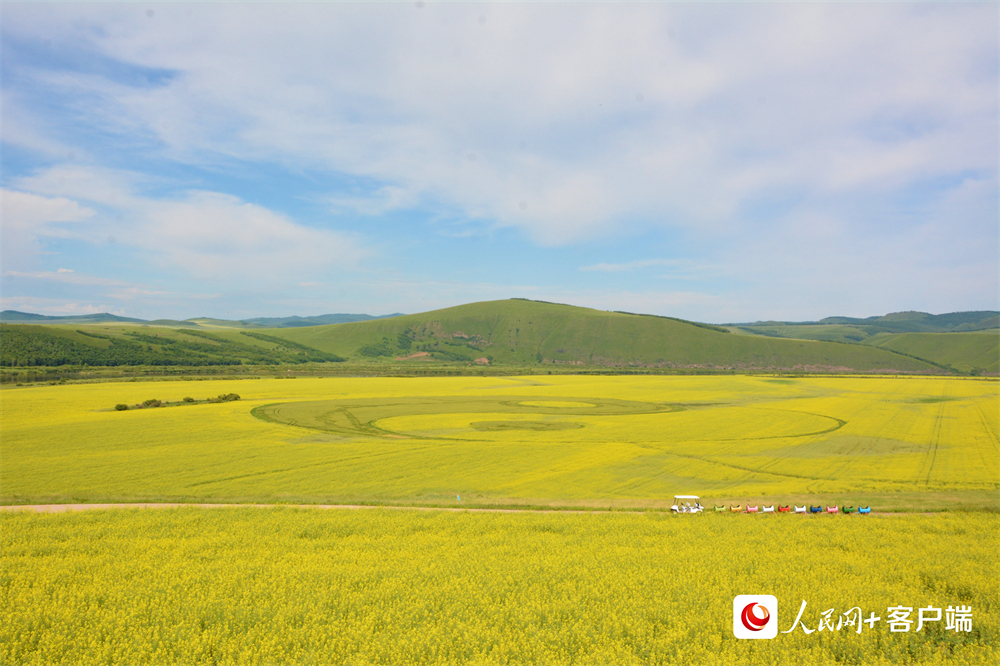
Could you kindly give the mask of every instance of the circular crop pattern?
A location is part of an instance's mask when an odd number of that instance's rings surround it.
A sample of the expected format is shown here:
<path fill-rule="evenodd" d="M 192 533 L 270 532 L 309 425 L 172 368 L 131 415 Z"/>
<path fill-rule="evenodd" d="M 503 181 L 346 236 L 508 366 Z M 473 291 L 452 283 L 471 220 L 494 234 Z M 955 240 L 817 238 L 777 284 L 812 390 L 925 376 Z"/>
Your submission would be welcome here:
<path fill-rule="evenodd" d="M 267 421 L 349 435 L 455 438 L 474 436 L 476 432 L 531 431 L 551 431 L 583 428 L 582 423 L 558 420 L 559 417 L 588 416 L 611 416 L 668 412 L 679 408 L 672 405 L 604 398 L 581 401 L 558 397 L 551 398 L 504 396 L 439 396 L 416 398 L 412 397 L 294 402 L 259 406 L 252 411 L 254 416 Z M 428 423 L 434 421 L 434 427 L 419 425 L 401 428 L 380 426 L 380 422 L 396 419 L 407 417 Z M 447 427 L 441 424 L 445 421 L 455 421 L 455 426 Z M 489 419 L 472 421 L 477 416 Z"/>
<path fill-rule="evenodd" d="M 642 431 L 649 443 L 750 441 L 823 434 L 841 428 L 845 422 L 836 418 L 793 410 L 727 405 L 682 405 L 600 398 L 575 399 L 563 397 L 470 396 L 401 397 L 307 401 L 266 405 L 255 408 L 252 413 L 263 420 L 350 436 L 470 440 L 495 439 L 503 432 L 540 433 L 586 428 L 590 439 L 614 440 L 624 431 Z M 649 415 L 669 414 L 666 420 L 649 421 Z M 634 421 L 620 418 L 641 416 Z"/>
<path fill-rule="evenodd" d="M 501 432 L 514 430 L 535 431 L 550 431 L 578 429 L 584 427 L 582 424 L 564 421 L 545 421 L 514 420 L 510 421 L 485 421 L 473 422 L 469 424 L 472 428 L 481 431 L 497 431 Z"/>
<path fill-rule="evenodd" d="M 518 405 L 526 407 L 537 407 L 560 408 L 573 409 L 571 408 L 582 409 L 588 409 L 596 407 L 594 403 L 574 401 L 554 400 L 545 401 L 534 400 L 528 401 L 521 401 Z"/>

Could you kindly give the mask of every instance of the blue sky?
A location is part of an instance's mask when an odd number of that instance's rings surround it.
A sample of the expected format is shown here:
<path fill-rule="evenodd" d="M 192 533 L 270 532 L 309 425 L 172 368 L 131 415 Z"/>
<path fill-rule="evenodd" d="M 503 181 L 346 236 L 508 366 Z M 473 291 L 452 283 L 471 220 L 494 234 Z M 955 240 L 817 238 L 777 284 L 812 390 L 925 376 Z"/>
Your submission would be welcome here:
<path fill-rule="evenodd" d="M 148 319 L 418 312 L 476 301 L 519 297 L 720 322 L 875 315 L 910 309 L 936 313 L 1000 307 L 998 192 L 998 5 L 994 3 L 285 3 L 3 3 L 2 11 L 2 307 L 46 314 L 109 312 Z"/>

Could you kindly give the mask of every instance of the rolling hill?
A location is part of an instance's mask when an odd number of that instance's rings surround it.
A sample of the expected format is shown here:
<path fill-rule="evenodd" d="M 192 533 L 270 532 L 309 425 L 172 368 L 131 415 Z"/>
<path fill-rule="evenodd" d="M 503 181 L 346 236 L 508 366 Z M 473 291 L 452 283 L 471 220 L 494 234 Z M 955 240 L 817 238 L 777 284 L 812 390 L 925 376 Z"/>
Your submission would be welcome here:
<path fill-rule="evenodd" d="M 255 331 L 232 330 L 221 333 L 209 333 L 188 328 L 124 325 L 91 326 L 84 329 L 66 325 L 0 324 L 0 367 L 119 366 L 205 366 L 270 365 L 339 362 L 344 358 Z"/>
<path fill-rule="evenodd" d="M 864 342 L 870 337 L 882 334 L 923 333 L 950 333 L 984 331 L 1000 332 L 1000 311 L 972 311 L 935 315 L 919 312 L 909 311 L 867 318 L 830 317 L 814 322 L 794 322 L 768 321 L 749 324 L 726 324 L 727 328 L 732 331 L 766 336 L 848 342 Z"/>
<path fill-rule="evenodd" d="M 977 374 L 984 373 L 995 374 L 1000 372 L 1000 314 L 996 311 L 972 311 L 936 315 L 910 311 L 863 319 L 846 317 L 829 317 L 816 322 L 758 322 L 751 324 L 731 324 L 726 326 L 733 332 L 774 338 L 805 339 L 865 344 L 917 357 L 963 372 Z"/>
<path fill-rule="evenodd" d="M 998 336 L 992 332 L 938 333 L 875 333 L 861 344 L 832 340 L 788 339 L 772 334 L 762 335 L 667 317 L 606 311 L 521 299 L 468 304 L 430 312 L 316 326 L 295 325 L 305 318 L 286 318 L 275 322 L 283 327 L 265 329 L 258 323 L 206 319 L 141 323 L 113 320 L 87 326 L 34 320 L 31 324 L 1 324 L 0 367 L 85 365 L 96 366 L 272 365 L 350 361 L 370 366 L 493 365 L 571 370 L 575 368 L 647 368 L 699 372 L 775 370 L 802 372 L 998 372 Z M 967 317 L 953 326 L 970 324 Z M 852 326 L 836 323 L 819 326 Z"/>
<path fill-rule="evenodd" d="M 873 346 L 930 360 L 936 363 L 954 368 L 962 372 L 977 374 L 1000 374 L 1000 333 L 993 331 L 987 332 L 944 333 L 923 333 L 879 334 L 865 340 L 864 344 Z"/>
<path fill-rule="evenodd" d="M 227 320 L 204 317 L 181 320 L 160 319 L 152 321 L 118 316 L 107 313 L 84 315 L 56 316 L 41 315 L 10 310 L 0 311 L 0 323 L 86 324 L 129 323 L 171 327 L 210 328 L 276 328 L 312 326 L 363 321 L 397 316 L 401 313 L 377 316 L 362 314 L 329 314 L 305 317 L 296 316 L 284 317 L 261 317 L 242 320 Z"/>
<path fill-rule="evenodd" d="M 0 322 L 5 323 L 54 323 L 77 324 L 110 323 L 149 323 L 139 319 L 123 317 L 106 313 L 82 315 L 60 316 L 52 316 L 27 313 L 11 310 L 5 310 L 0 313 Z"/>
<path fill-rule="evenodd" d="M 316 349 L 346 357 L 392 360 L 405 359 L 417 363 L 427 360 L 472 362 L 482 358 L 493 364 L 679 368 L 684 369 L 774 369 L 926 372 L 939 370 L 932 363 L 876 347 L 801 340 L 783 340 L 759 336 L 733 335 L 722 328 L 665 317 L 600 311 L 585 308 L 519 299 L 468 304 L 431 312 L 356 323 L 304 328 L 274 330 L 272 334 Z"/>

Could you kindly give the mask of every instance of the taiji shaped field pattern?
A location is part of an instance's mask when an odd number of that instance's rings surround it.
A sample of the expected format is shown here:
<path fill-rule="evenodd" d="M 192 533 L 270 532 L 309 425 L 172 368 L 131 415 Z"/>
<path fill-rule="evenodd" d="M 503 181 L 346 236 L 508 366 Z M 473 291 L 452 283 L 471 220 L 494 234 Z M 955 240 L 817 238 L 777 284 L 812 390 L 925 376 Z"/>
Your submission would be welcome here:
<path fill-rule="evenodd" d="M 501 437 L 522 437 L 559 431 L 587 429 L 591 437 L 603 439 L 635 424 L 634 417 L 660 417 L 657 438 L 663 441 L 746 440 L 815 435 L 838 430 L 846 422 L 829 416 L 793 411 L 755 408 L 743 405 L 675 404 L 600 398 L 517 396 L 434 396 L 430 397 L 375 398 L 274 403 L 256 407 L 251 414 L 264 421 L 356 437 L 477 440 Z"/>

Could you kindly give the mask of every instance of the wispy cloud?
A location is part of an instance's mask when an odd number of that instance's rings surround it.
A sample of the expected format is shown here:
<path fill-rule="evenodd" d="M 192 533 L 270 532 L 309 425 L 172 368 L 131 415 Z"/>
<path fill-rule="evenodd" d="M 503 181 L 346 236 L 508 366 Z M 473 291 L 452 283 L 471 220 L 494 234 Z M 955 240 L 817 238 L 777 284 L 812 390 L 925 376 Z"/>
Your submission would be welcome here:
<path fill-rule="evenodd" d="M 38 297 L 25 297 L 19 296 L 9 297 L 5 296 L 2 300 L 3 309 L 54 316 L 82 315 L 104 313 L 114 314 L 120 316 L 127 316 L 126 311 L 115 305 L 103 304 L 99 301 L 86 303 L 69 301 L 62 299 Z"/>
<path fill-rule="evenodd" d="M 241 311 L 267 295 L 276 308 L 293 301 L 300 285 L 346 283 L 392 247 L 382 266 L 406 265 L 434 304 L 475 292 L 449 288 L 447 253 L 464 241 L 484 255 L 466 282 L 500 286 L 522 283 L 511 247 L 489 243 L 501 236 L 564 261 L 560 278 L 534 295 L 584 293 L 582 285 L 598 278 L 621 282 L 622 300 L 691 314 L 712 307 L 775 307 L 765 315 L 802 319 L 827 313 L 798 309 L 854 297 L 874 308 L 906 309 L 940 303 L 993 305 L 997 291 L 998 13 L 993 3 L 499 3 L 429 3 L 419 10 L 410 3 L 160 4 L 152 15 L 130 4 L 13 4 L 4 7 L 4 144 L 31 158 L 4 164 L 3 269 L 26 273 L 95 266 L 93 251 L 113 239 L 142 270 L 213 285 L 205 291 L 245 294 Z M 691 289 L 658 299 L 640 282 L 658 267 L 666 278 L 692 280 Z M 323 209 L 324 217 L 295 214 L 302 200 Z M 604 256 L 588 251 L 601 245 L 616 246 Z M 836 283 L 857 291 L 837 294 Z"/>
<path fill-rule="evenodd" d="M 650 267 L 691 268 L 694 263 L 688 260 L 660 259 L 647 259 L 645 260 L 638 260 L 622 263 L 601 263 L 580 268 L 581 271 L 618 272 L 629 272 Z"/>
<path fill-rule="evenodd" d="M 37 280 L 44 280 L 82 285 L 121 286 L 128 284 L 128 283 L 116 280 L 95 276 L 78 274 L 72 271 L 68 271 L 64 268 L 56 272 L 44 271 L 29 272 L 13 271 L 5 271 L 4 276 L 10 278 L 17 278 Z"/>
<path fill-rule="evenodd" d="M 111 236 L 118 243 L 133 247 L 163 268 L 198 278 L 209 278 L 226 283 L 252 284 L 355 266 L 370 253 L 353 234 L 304 226 L 281 214 L 230 195 L 206 191 L 184 190 L 167 197 L 153 197 L 140 192 L 143 177 L 135 173 L 65 165 L 13 180 L 14 190 L 4 191 L 4 219 L 11 204 L 20 218 L 32 218 L 21 226 L 20 245 L 12 250 L 24 256 L 38 246 L 41 235 L 69 234 L 54 223 L 67 218 L 77 223 L 75 234 L 97 242 Z M 105 213 L 98 215 L 94 210 L 99 208 Z"/>
<path fill-rule="evenodd" d="M 263 6 L 201 6 L 196 27 L 181 8 L 162 7 L 154 20 L 101 9 L 66 10 L 83 24 L 99 22 L 110 28 L 89 38 L 103 56 L 137 67 L 179 72 L 154 86 L 135 86 L 103 76 L 65 77 L 74 94 L 104 100 L 95 112 L 116 131 L 146 131 L 172 154 L 203 161 L 219 155 L 308 165 L 375 179 L 383 184 L 361 197 L 331 197 L 331 202 L 373 214 L 432 200 L 521 229 L 540 242 L 556 245 L 647 226 L 729 225 L 728 219 L 766 192 L 822 193 L 893 188 L 969 169 L 995 169 L 995 145 L 981 139 L 995 134 L 996 80 L 977 58 L 995 48 L 995 31 L 979 29 L 996 15 L 988 5 L 947 11 L 906 6 L 796 5 L 733 7 L 722 13 L 685 6 L 575 6 L 501 5 L 490 7 L 488 23 L 478 23 L 483 8 L 444 4 L 416 12 L 400 5 L 356 10 L 318 5 L 286 7 L 279 15 Z M 914 36 L 914 42 L 886 41 L 888 30 Z M 304 61 L 325 63 L 323 68 L 288 69 Z M 363 40 L 366 59 L 355 57 Z"/>

